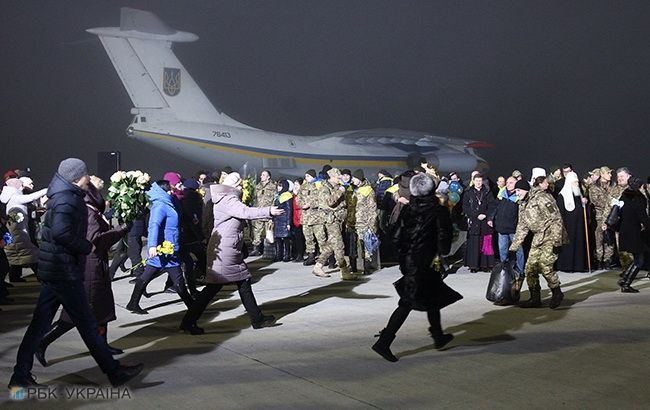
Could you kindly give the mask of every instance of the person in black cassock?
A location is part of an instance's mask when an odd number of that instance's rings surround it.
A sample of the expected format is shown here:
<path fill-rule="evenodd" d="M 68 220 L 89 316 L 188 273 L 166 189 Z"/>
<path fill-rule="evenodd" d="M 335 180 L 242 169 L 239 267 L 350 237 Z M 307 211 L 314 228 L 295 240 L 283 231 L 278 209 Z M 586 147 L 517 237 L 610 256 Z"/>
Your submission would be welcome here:
<path fill-rule="evenodd" d="M 462 203 L 463 214 L 467 217 L 468 225 L 468 232 L 465 257 L 465 266 L 469 267 L 471 272 L 484 271 L 490 270 L 494 265 L 494 249 L 492 244 L 493 226 L 493 219 L 496 212 L 496 200 L 492 195 L 487 185 L 483 184 L 483 175 L 477 172 L 473 175 L 472 179 L 473 185 L 463 194 Z"/>
<path fill-rule="evenodd" d="M 452 236 L 452 227 L 449 211 L 441 205 L 434 192 L 435 186 L 433 179 L 423 173 L 412 176 L 409 185 L 411 195 L 409 203 L 400 213 L 393 239 L 400 261 L 400 270 L 403 276 L 395 285 L 400 297 L 397 309 L 393 312 L 385 328 L 380 332 L 378 341 L 371 348 L 388 361 L 395 362 L 399 359 L 389 350 L 396 334 L 412 310 L 426 311 L 435 348 L 440 349 L 446 345 L 453 339 L 453 335 L 443 333 L 440 316 L 440 309 L 462 299 L 462 296 L 449 287 L 443 282 L 441 273 L 432 268 L 434 257 L 449 253 Z"/>
<path fill-rule="evenodd" d="M 583 272 L 587 270 L 587 250 L 585 234 L 585 228 L 583 204 L 583 198 L 580 189 L 578 175 L 572 171 L 565 175 L 565 183 L 563 187 L 559 192 L 557 199 L 558 207 L 562 216 L 567 235 L 568 242 L 562 246 L 556 263 L 557 270 L 565 272 Z"/>

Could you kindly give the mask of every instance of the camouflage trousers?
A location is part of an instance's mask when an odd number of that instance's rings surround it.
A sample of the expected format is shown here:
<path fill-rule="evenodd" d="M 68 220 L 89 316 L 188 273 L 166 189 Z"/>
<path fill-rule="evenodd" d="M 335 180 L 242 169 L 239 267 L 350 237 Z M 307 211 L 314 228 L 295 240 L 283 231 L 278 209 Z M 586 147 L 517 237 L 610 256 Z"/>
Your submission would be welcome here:
<path fill-rule="evenodd" d="M 316 249 L 316 244 L 318 244 L 319 248 L 322 249 L 325 243 L 327 238 L 323 224 L 316 224 L 314 225 L 303 225 L 303 231 L 305 239 L 305 250 L 307 254 L 315 253 Z"/>
<path fill-rule="evenodd" d="M 266 236 L 266 232 L 268 229 L 272 229 L 272 220 L 252 220 L 253 230 L 253 238 L 252 242 L 254 246 L 257 246 L 264 242 Z"/>
<path fill-rule="evenodd" d="M 342 235 L 342 222 L 336 222 L 332 223 L 326 223 L 324 226 L 326 235 L 327 233 L 327 239 L 321 248 L 321 252 L 317 262 L 322 264 L 326 264 L 332 254 L 334 254 L 337 263 L 339 267 L 346 266 L 344 256 L 344 243 Z M 320 238 L 317 238 L 321 246 Z"/>
<path fill-rule="evenodd" d="M 525 267 L 525 274 L 529 290 L 530 289 L 540 289 L 539 275 L 541 274 L 545 279 L 547 281 L 548 287 L 552 289 L 560 286 L 559 276 L 554 269 L 554 264 L 558 256 L 553 252 L 553 248 L 552 244 L 543 243 L 541 246 L 532 246 Z"/>
<path fill-rule="evenodd" d="M 355 233 L 354 237 L 356 244 L 355 248 L 354 257 L 356 257 L 363 250 L 363 258 L 368 261 L 372 260 L 372 255 L 366 249 L 363 239 L 366 231 L 369 228 L 365 226 L 357 227 L 349 229 L 354 229 Z M 354 256 L 351 253 L 350 257 Z"/>
<path fill-rule="evenodd" d="M 613 256 L 614 250 L 614 246 L 610 245 L 604 244 L 603 235 L 604 231 L 600 228 L 605 224 L 605 220 L 597 220 L 597 225 L 595 235 L 595 249 L 596 257 L 597 261 L 611 261 Z"/>

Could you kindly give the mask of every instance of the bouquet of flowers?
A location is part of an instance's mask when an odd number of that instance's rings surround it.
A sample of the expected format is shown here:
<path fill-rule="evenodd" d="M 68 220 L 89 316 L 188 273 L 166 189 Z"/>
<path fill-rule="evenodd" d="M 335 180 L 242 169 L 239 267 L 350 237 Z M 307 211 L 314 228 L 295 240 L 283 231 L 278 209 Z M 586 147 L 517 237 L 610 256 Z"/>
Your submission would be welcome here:
<path fill-rule="evenodd" d="M 13 224 L 17 224 L 23 222 L 25 218 L 25 215 L 21 212 L 9 212 L 7 216 L 7 223 Z"/>
<path fill-rule="evenodd" d="M 164 242 L 156 247 L 157 255 L 174 255 L 174 248 L 173 244 L 169 241 L 162 241 Z M 143 259 L 137 264 L 131 267 L 130 274 L 138 268 L 145 265 L 148 259 Z"/>
<path fill-rule="evenodd" d="M 126 223 L 134 221 L 145 213 L 149 203 L 145 193 L 150 188 L 150 175 L 141 171 L 138 170 L 134 171 L 117 171 L 110 178 L 111 184 L 108 190 L 108 198 L 117 218 L 120 223 Z"/>
<path fill-rule="evenodd" d="M 253 203 L 255 198 L 255 184 L 252 176 L 249 176 L 242 181 L 242 202 L 250 207 Z"/>

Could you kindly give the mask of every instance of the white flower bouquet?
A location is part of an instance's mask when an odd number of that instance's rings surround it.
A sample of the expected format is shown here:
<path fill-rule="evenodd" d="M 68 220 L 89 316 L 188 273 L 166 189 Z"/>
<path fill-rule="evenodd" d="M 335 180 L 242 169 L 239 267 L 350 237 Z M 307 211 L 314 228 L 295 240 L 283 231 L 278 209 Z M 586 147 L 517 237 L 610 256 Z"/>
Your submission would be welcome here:
<path fill-rule="evenodd" d="M 135 220 L 144 215 L 149 204 L 146 193 L 150 186 L 150 175 L 141 171 L 137 170 L 135 171 L 117 171 L 110 178 L 111 184 L 108 190 L 108 199 L 114 212 L 116 217 L 120 223 L 127 223 Z"/>

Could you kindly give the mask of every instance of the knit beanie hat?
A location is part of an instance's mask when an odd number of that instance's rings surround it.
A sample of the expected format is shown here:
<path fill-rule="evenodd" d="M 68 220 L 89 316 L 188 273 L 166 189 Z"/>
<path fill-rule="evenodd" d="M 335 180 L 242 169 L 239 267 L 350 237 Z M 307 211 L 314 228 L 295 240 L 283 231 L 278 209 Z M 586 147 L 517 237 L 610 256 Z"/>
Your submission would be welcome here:
<path fill-rule="evenodd" d="M 386 177 L 392 177 L 392 176 L 387 170 L 383 169 L 378 172 L 378 173 L 384 175 Z"/>
<path fill-rule="evenodd" d="M 171 186 L 174 186 L 181 182 L 181 178 L 179 174 L 176 172 L 171 171 L 169 172 L 168 172 L 163 175 L 163 179 L 169 182 Z"/>
<path fill-rule="evenodd" d="M 88 175 L 88 171 L 85 162 L 80 159 L 76 158 L 68 158 L 60 162 L 57 172 L 63 179 L 69 182 L 73 182 L 80 179 L 84 176 Z"/>
<path fill-rule="evenodd" d="M 223 185 L 231 186 L 232 187 L 236 187 L 240 185 L 242 180 L 240 174 L 236 172 L 231 172 L 233 173 L 230 173 L 225 177 L 223 181 Z"/>
<path fill-rule="evenodd" d="M 347 175 L 352 176 L 352 174 L 350 170 L 348 169 L 345 169 L 341 170 L 341 175 Z"/>
<path fill-rule="evenodd" d="M 353 177 L 358 179 L 362 181 L 365 179 L 364 171 L 361 169 L 356 169 L 352 174 Z"/>
<path fill-rule="evenodd" d="M 192 178 L 189 178 L 184 181 L 183 180 L 183 185 L 185 188 L 197 190 L 199 187 L 200 186 L 198 181 Z"/>
<path fill-rule="evenodd" d="M 522 179 L 523 180 L 518 180 L 515 185 L 515 189 L 519 189 L 527 191 L 531 190 L 530 189 L 530 184 Z"/>
<path fill-rule="evenodd" d="M 435 188 L 435 183 L 431 177 L 425 173 L 420 173 L 415 175 L 410 179 L 409 184 L 409 189 L 412 196 L 425 196 L 430 194 Z"/>
<path fill-rule="evenodd" d="M 316 176 L 316 171 L 314 169 L 310 169 L 306 171 L 306 175 L 309 175 L 313 177 L 314 179 Z"/>

